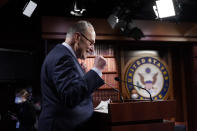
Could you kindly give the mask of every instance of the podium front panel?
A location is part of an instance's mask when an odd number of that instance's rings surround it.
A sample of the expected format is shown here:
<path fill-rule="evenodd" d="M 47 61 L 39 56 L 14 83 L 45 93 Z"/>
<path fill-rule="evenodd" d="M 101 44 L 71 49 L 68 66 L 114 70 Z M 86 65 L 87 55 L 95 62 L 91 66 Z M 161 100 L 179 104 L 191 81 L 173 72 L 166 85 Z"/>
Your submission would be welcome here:
<path fill-rule="evenodd" d="M 154 102 L 148 101 L 137 101 L 135 102 L 114 103 L 110 103 L 109 106 L 109 115 L 112 123 L 113 122 L 120 122 L 137 121 L 156 120 L 175 117 L 176 113 L 176 102 L 174 101 L 152 101 Z"/>
<path fill-rule="evenodd" d="M 163 123 L 158 123 L 142 124 L 131 125 L 115 126 L 111 126 L 111 131 L 174 131 L 174 123 L 172 122 L 167 122 Z"/>

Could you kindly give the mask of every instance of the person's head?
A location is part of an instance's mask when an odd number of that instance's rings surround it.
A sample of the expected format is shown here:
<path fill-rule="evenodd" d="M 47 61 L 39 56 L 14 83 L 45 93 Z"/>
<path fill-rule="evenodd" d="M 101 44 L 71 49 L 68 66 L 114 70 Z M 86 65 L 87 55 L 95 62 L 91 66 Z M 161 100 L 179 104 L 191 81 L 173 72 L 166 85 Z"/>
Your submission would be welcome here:
<path fill-rule="evenodd" d="M 94 46 L 96 35 L 94 28 L 91 23 L 90 23 L 86 21 L 79 21 L 72 26 L 71 26 L 67 32 L 66 38 L 65 42 L 69 44 L 73 49 L 76 54 L 77 58 L 84 59 L 86 58 L 88 53 L 92 53 L 94 50 Z"/>
<path fill-rule="evenodd" d="M 22 89 L 16 92 L 15 103 L 18 103 L 16 104 L 21 103 L 22 103 L 26 101 L 27 101 L 27 100 L 29 96 L 29 94 L 26 89 Z"/>

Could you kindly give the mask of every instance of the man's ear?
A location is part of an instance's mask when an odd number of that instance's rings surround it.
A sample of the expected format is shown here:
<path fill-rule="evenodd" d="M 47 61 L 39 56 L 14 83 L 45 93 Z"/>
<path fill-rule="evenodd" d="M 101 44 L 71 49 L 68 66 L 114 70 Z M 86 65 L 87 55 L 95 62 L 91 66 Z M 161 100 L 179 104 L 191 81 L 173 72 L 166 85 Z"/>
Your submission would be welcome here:
<path fill-rule="evenodd" d="M 75 34 L 74 32 L 74 37 L 75 43 L 79 43 L 81 37 L 79 33 L 77 31 Z"/>

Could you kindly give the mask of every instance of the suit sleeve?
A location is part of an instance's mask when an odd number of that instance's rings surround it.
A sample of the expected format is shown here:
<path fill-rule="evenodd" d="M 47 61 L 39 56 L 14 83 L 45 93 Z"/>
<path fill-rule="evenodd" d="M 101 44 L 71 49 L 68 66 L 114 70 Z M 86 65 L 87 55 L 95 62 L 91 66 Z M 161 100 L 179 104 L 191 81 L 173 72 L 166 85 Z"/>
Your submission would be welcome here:
<path fill-rule="evenodd" d="M 82 77 L 80 76 L 73 61 L 71 57 L 64 57 L 58 62 L 57 63 L 54 70 L 53 80 L 55 85 L 56 85 L 56 88 L 61 100 L 63 100 L 67 106 L 72 107 L 76 106 L 77 105 L 87 97 L 89 97 L 94 90 L 98 88 L 102 85 L 104 84 L 104 82 L 96 72 L 92 71 L 92 70 L 88 72 Z"/>

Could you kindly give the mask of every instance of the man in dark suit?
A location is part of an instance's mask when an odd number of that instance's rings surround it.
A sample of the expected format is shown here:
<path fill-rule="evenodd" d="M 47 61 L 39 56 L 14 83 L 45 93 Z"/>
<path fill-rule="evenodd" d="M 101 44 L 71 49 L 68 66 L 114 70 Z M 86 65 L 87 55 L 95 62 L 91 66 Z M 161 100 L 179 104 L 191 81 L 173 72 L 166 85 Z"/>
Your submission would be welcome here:
<path fill-rule="evenodd" d="M 93 112 L 93 107 L 92 98 L 91 94 L 98 88 L 104 84 L 103 78 L 101 80 L 102 71 L 106 65 L 106 60 L 101 56 L 96 56 L 94 63 L 94 67 L 90 70 L 86 74 L 80 65 L 77 59 L 85 59 L 87 56 L 87 54 L 93 52 L 94 48 L 95 39 L 96 35 L 93 26 L 89 22 L 85 21 L 80 21 L 71 26 L 67 33 L 66 38 L 64 43 L 57 45 L 54 49 L 53 48 L 45 59 L 43 64 L 41 73 L 42 99 L 42 111 L 39 120 L 39 131 L 75 131 L 76 129 L 80 130 L 79 126 L 81 128 L 84 122 L 85 124 L 91 116 Z"/>

